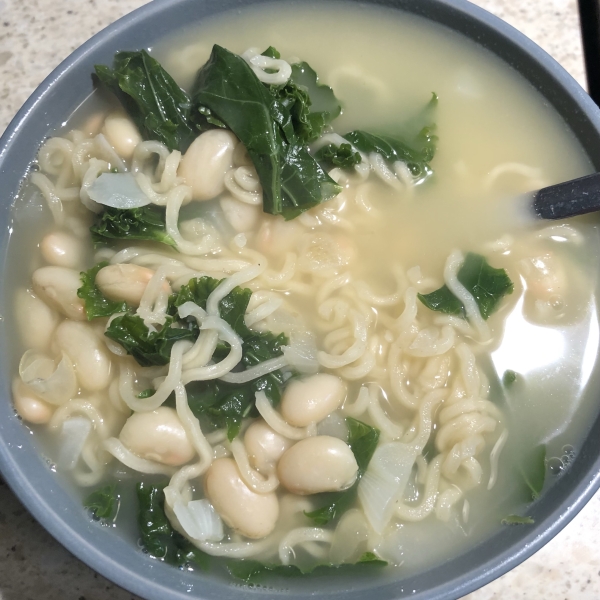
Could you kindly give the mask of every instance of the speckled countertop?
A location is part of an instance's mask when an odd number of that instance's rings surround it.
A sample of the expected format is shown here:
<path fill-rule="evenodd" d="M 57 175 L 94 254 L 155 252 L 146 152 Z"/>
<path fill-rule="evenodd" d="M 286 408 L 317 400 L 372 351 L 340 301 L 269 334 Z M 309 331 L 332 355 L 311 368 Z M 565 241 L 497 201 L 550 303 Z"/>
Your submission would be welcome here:
<path fill-rule="evenodd" d="M 20 106 L 34 89 L 55 66 L 84 41 L 119 17 L 145 4 L 146 0 L 0 0 L 0 133 L 5 128 Z M 0 478 L 0 600 L 128 600 L 136 598 L 98 575 L 71 555 L 36 523 Z M 540 600 L 600 600 L 600 492 L 557 537 L 527 561 L 506 575 L 467 597 L 471 600 L 517 599 Z M 584 80 L 576 4 L 576 0 L 477 0 L 475 3 L 506 20 L 534 40 L 558 60 L 582 84 Z"/>

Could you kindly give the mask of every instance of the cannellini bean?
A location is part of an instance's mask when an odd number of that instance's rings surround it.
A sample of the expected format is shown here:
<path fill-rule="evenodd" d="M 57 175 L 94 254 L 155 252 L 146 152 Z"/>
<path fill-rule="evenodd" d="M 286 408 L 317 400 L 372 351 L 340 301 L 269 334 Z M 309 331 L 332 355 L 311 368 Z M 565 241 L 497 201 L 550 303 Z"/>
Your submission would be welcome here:
<path fill-rule="evenodd" d="M 358 467 L 354 454 L 348 445 L 337 438 L 326 436 L 316 436 L 303 439 L 295 444 L 282 455 L 277 467 L 278 476 L 282 485 L 292 493 L 304 495 L 330 491 L 338 491 L 346 489 L 354 483 L 357 477 Z"/>
<path fill-rule="evenodd" d="M 58 313 L 39 298 L 24 289 L 19 289 L 15 295 L 15 310 L 18 327 L 24 347 L 37 350 L 45 350 L 49 347 L 52 336 L 60 319 Z"/>
<path fill-rule="evenodd" d="M 172 466 L 180 466 L 190 461 L 196 453 L 175 410 L 168 407 L 162 406 L 152 412 L 136 412 L 127 419 L 119 435 L 119 439 L 128 449 L 139 457 Z"/>
<path fill-rule="evenodd" d="M 68 232 L 60 231 L 48 233 L 41 241 L 40 247 L 43 258 L 47 262 L 52 265 L 71 268 L 80 268 L 82 264 L 82 260 L 85 256 L 85 251 L 83 241 Z"/>
<path fill-rule="evenodd" d="M 272 532 L 279 516 L 279 504 L 275 493 L 259 494 L 248 488 L 242 479 L 235 461 L 230 458 L 221 458 L 214 461 L 206 472 L 204 482 L 205 493 L 210 502 L 226 524 L 246 537 L 254 539 L 260 539 Z"/>
<path fill-rule="evenodd" d="M 32 276 L 32 284 L 35 294 L 52 307 L 71 319 L 78 320 L 86 320 L 83 300 L 77 296 L 77 289 L 82 286 L 79 271 L 69 268 L 57 266 L 47 266 L 36 270 Z"/>
<path fill-rule="evenodd" d="M 106 117 L 102 130 L 102 132 L 111 146 L 112 146 L 119 156 L 126 160 L 131 159 L 135 148 L 142 140 L 140 133 L 135 124 L 123 112 L 113 112 Z"/>
<path fill-rule="evenodd" d="M 277 433 L 261 419 L 253 422 L 248 428 L 244 436 L 244 442 L 250 463 L 255 468 L 259 471 L 265 473 L 272 472 L 277 462 L 286 449 L 290 446 L 291 442 Z"/>
<path fill-rule="evenodd" d="M 225 217 L 232 227 L 237 232 L 245 232 L 253 229 L 259 217 L 262 213 L 262 207 L 255 205 L 251 205 L 240 201 L 230 196 L 225 196 L 220 199 L 220 205 L 223 211 Z"/>
<path fill-rule="evenodd" d="M 286 221 L 277 216 L 265 215 L 257 235 L 257 246 L 259 251 L 275 256 L 294 249 L 303 235 L 306 231 L 305 227 L 296 220 Z"/>
<path fill-rule="evenodd" d="M 288 423 L 296 427 L 304 427 L 312 423 L 321 421 L 341 406 L 346 396 L 346 388 L 343 382 L 339 377 L 325 373 L 320 373 L 306 378 L 291 381 L 285 389 L 281 403 L 281 414 Z"/>
<path fill-rule="evenodd" d="M 528 259 L 524 259 L 520 262 L 526 281 L 527 292 L 531 294 L 537 299 L 547 300 L 555 296 L 564 295 L 568 287 L 567 282 L 567 277 L 563 267 L 559 264 L 554 255 L 550 254 L 547 254 Z"/>
<path fill-rule="evenodd" d="M 104 342 L 98 337 L 91 325 L 71 320 L 65 320 L 57 328 L 55 338 L 57 346 L 67 354 L 73 363 L 80 386 L 89 391 L 98 391 L 107 388 L 111 379 L 111 361 Z"/>
<path fill-rule="evenodd" d="M 138 306 L 149 281 L 153 276 L 155 272 L 148 268 L 133 264 L 118 264 L 114 265 L 109 265 L 99 270 L 96 276 L 96 283 L 103 295 L 112 300 L 117 301 L 124 301 L 133 306 Z M 170 295 L 171 291 L 170 285 L 165 281 L 163 285 L 164 288 Z"/>
<path fill-rule="evenodd" d="M 179 166 L 178 173 L 192 189 L 192 199 L 202 201 L 212 199 L 224 191 L 224 180 L 226 172 L 232 167 L 233 152 L 238 142 L 234 134 L 229 131 L 214 129 L 203 133 L 194 140 L 182 158 Z"/>
<path fill-rule="evenodd" d="M 14 406 L 18 414 L 26 421 L 33 424 L 43 424 L 48 423 L 53 413 L 53 407 L 36 396 L 19 378 L 14 378 L 12 388 Z"/>

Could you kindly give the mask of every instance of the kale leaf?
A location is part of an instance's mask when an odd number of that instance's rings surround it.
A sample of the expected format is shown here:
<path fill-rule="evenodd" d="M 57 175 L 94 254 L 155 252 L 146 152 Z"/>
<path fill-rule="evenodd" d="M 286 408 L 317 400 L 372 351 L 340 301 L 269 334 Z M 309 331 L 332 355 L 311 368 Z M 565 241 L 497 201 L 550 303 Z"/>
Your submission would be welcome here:
<path fill-rule="evenodd" d="M 464 261 L 457 273 L 457 277 L 459 281 L 475 299 L 482 317 L 487 320 L 492 313 L 497 309 L 500 302 L 505 295 L 513 293 L 513 284 L 504 269 L 498 269 L 491 267 L 485 258 L 481 255 L 469 252 L 466 256 Z M 423 304 L 432 310 L 465 317 L 465 311 L 462 303 L 445 285 L 429 294 L 417 294 Z"/>
<path fill-rule="evenodd" d="M 150 331 L 140 316 L 126 314 L 113 319 L 106 331 L 105 335 L 122 346 L 142 366 L 164 365 L 169 363 L 171 350 L 175 342 L 183 340 L 195 341 L 198 332 L 187 328 L 173 327 L 173 317 L 167 317 L 165 324 L 159 331 Z"/>
<path fill-rule="evenodd" d="M 511 370 L 506 370 L 503 375 L 502 378 L 502 382 L 505 387 L 507 387 L 511 385 L 515 382 L 517 378 L 517 374 L 515 371 Z"/>
<path fill-rule="evenodd" d="M 154 241 L 175 247 L 175 241 L 166 233 L 165 216 L 165 209 L 154 205 L 148 205 L 143 207 L 130 209 L 119 209 L 111 207 L 105 207 L 104 211 L 99 215 L 95 223 L 90 229 L 95 246 L 106 244 L 108 239 L 130 239 Z"/>
<path fill-rule="evenodd" d="M 263 211 L 273 214 L 281 214 L 288 220 L 339 193 L 340 188 L 324 171 L 309 153 L 302 140 L 295 133 L 292 116 L 287 106 L 259 80 L 244 59 L 215 44 L 209 60 L 200 70 L 197 76 L 192 96 L 194 111 L 208 109 L 213 116 L 227 125 L 245 146 L 254 164 L 263 188 Z M 294 107 L 298 101 L 298 94 L 294 94 Z M 307 116 L 305 109 L 301 115 Z"/>
<path fill-rule="evenodd" d="M 178 86 L 172 78 L 162 67 L 158 61 L 150 56 L 145 50 L 131 52 L 125 51 L 116 53 L 112 69 L 104 65 L 95 65 L 95 71 L 100 81 L 115 93 L 132 119 L 138 127 L 144 139 L 157 140 L 165 144 L 169 149 L 184 152 L 198 134 L 190 119 L 191 102 L 187 93 Z"/>
<path fill-rule="evenodd" d="M 334 144 L 329 144 L 319 149 L 314 155 L 316 159 L 323 163 L 332 167 L 338 167 L 344 169 L 351 169 L 356 165 L 360 163 L 362 159 L 360 153 L 354 150 L 351 144 L 347 143 L 343 143 L 338 146 Z"/>
<path fill-rule="evenodd" d="M 524 456 L 519 465 L 519 470 L 524 482 L 524 489 L 529 501 L 534 501 L 539 498 L 544 486 L 546 474 L 546 446 L 542 444 L 534 448 Z"/>
<path fill-rule="evenodd" d="M 242 580 L 247 583 L 255 583 L 263 579 L 265 575 L 273 574 L 278 576 L 289 577 L 302 576 L 314 573 L 338 572 L 342 573 L 349 572 L 354 572 L 357 567 L 361 568 L 369 566 L 372 567 L 379 567 L 386 566 L 388 563 L 370 552 L 365 552 L 356 563 L 344 563 L 340 565 L 328 564 L 321 564 L 313 567 L 305 568 L 294 565 L 267 564 L 252 560 L 231 560 L 227 561 L 227 566 L 230 573 L 234 578 Z"/>
<path fill-rule="evenodd" d="M 105 261 L 98 264 L 92 268 L 80 274 L 82 285 L 77 291 L 77 296 L 84 300 L 85 310 L 88 321 L 98 317 L 107 317 L 117 313 L 127 311 L 127 306 L 125 302 L 112 301 L 106 298 L 95 283 L 97 273 L 110 263 Z"/>
<path fill-rule="evenodd" d="M 84 507 L 90 510 L 95 519 L 112 519 L 116 515 L 119 499 L 119 494 L 117 493 L 116 484 L 111 484 L 98 489 L 91 493 L 84 501 Z"/>
<path fill-rule="evenodd" d="M 534 524 L 535 523 L 534 519 L 528 516 L 523 517 L 516 515 L 509 515 L 501 520 L 501 524 L 506 525 Z"/>
<path fill-rule="evenodd" d="M 346 422 L 349 432 L 348 443 L 353 452 L 358 465 L 358 472 L 356 481 L 351 487 L 343 491 L 326 493 L 319 495 L 323 501 L 322 507 L 305 515 L 314 521 L 315 525 L 322 526 L 339 517 L 353 505 L 356 499 L 360 479 L 365 472 L 377 446 L 380 434 L 379 430 L 353 418 L 347 417 Z"/>
<path fill-rule="evenodd" d="M 316 73 L 307 62 L 300 62 L 292 65 L 292 71 L 289 81 L 282 86 L 270 85 L 269 89 L 276 99 L 286 110 L 283 114 L 289 115 L 293 133 L 302 143 L 307 144 L 317 139 L 331 122 L 341 114 L 341 106 L 333 91 L 330 87 L 320 83 Z M 282 123 L 282 127 L 287 133 L 286 123 Z M 267 49 L 273 51 L 280 55 L 274 48 Z M 286 132 L 286 137 L 290 137 Z"/>
<path fill-rule="evenodd" d="M 244 321 L 247 307 L 252 293 L 250 289 L 237 286 L 219 302 L 219 314 L 232 328 L 237 334 L 244 338 L 251 334 Z M 186 302 L 191 301 L 206 310 L 206 302 L 209 296 L 222 281 L 206 276 L 190 280 L 187 284 L 182 286 L 179 292 L 175 295 L 171 296 L 169 300 L 168 313 L 175 317 L 177 313 L 177 308 Z"/>
<path fill-rule="evenodd" d="M 414 177 L 422 178 L 432 173 L 429 163 L 435 155 L 437 138 L 433 133 L 433 127 L 424 127 L 410 144 L 398 137 L 386 135 L 379 135 L 359 130 L 352 131 L 342 136 L 359 151 L 367 154 L 376 153 L 380 155 L 389 163 L 400 161 L 405 163 Z"/>
<path fill-rule="evenodd" d="M 279 403 L 284 380 L 281 371 L 276 371 L 243 384 L 231 384 L 217 380 L 193 382 L 187 385 L 188 403 L 195 416 L 200 419 L 204 417 L 213 428 L 227 428 L 227 434 L 230 441 L 238 435 L 243 419 L 248 416 L 258 416 L 255 407 L 255 393 L 262 390 L 274 407 Z M 287 344 L 287 338 L 282 334 L 277 336 L 268 332 L 263 333 L 253 333 L 244 340 L 242 348 L 242 364 L 248 368 L 282 354 L 281 346 Z"/>
<path fill-rule="evenodd" d="M 209 557 L 173 529 L 164 511 L 164 484 L 159 486 L 149 484 L 145 482 L 139 482 L 136 487 L 138 502 L 138 522 L 141 534 L 141 539 L 144 550 L 153 557 L 175 565 L 182 566 L 194 564 L 207 571 L 209 564 Z"/>

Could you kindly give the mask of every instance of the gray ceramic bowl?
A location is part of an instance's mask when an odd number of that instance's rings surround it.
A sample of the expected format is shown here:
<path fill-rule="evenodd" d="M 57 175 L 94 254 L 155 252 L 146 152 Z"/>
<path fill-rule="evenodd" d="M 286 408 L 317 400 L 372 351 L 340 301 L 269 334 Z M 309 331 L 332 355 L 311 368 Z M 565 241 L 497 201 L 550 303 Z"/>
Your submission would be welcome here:
<path fill-rule="evenodd" d="M 574 464 L 532 508 L 535 526 L 504 528 L 488 540 L 417 577 L 398 579 L 394 574 L 374 578 L 353 576 L 287 580 L 285 591 L 264 588 L 254 589 L 231 585 L 218 575 L 183 572 L 143 555 L 113 531 L 91 522 L 81 507 L 79 497 L 53 474 L 35 448 L 29 431 L 15 416 L 10 399 L 9 335 L 4 320 L 0 324 L 2 359 L 0 363 L 0 468 L 9 485 L 40 523 L 77 557 L 119 585 L 150 600 L 202 598 L 220 600 L 240 600 L 253 597 L 298 599 L 313 596 L 359 600 L 367 596 L 379 600 L 407 597 L 414 599 L 457 599 L 501 575 L 537 551 L 573 518 L 600 485 L 600 422 L 597 418 Z M 256 0 L 156 0 L 100 32 L 63 62 L 40 86 L 21 109 L 0 141 L 0 187 L 3 193 L 0 208 L 0 223 L 11 223 L 10 202 L 36 152 L 39 142 L 59 124 L 92 92 L 91 72 L 95 63 L 110 63 L 116 50 L 151 46 L 166 34 L 215 13 L 251 4 Z M 540 48 L 499 19 L 462 0 L 372 0 L 373 4 L 395 7 L 445 25 L 490 50 L 528 79 L 565 120 L 590 158 L 596 170 L 600 170 L 600 111 L 572 78 Z M 0 232 L 1 266 L 5 271 L 10 227 L 4 226 Z"/>

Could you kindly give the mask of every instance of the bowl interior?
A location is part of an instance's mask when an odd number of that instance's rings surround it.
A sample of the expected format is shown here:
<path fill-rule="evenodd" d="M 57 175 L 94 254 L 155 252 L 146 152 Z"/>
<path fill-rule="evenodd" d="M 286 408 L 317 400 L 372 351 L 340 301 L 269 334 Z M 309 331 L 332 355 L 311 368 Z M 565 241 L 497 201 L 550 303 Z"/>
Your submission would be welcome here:
<path fill-rule="evenodd" d="M 198 597 L 220 599 L 248 597 L 259 594 L 266 599 L 284 594 L 292 598 L 315 594 L 344 597 L 349 600 L 362 598 L 366 590 L 378 598 L 446 598 L 459 597 L 497 577 L 529 556 L 561 529 L 589 499 L 600 483 L 600 450 L 595 440 L 600 437 L 600 418 L 596 418 L 574 464 L 532 508 L 535 527 L 506 527 L 486 541 L 422 575 L 398 580 L 396 575 L 385 575 L 376 579 L 358 575 L 284 580 L 284 589 L 244 588 L 225 583 L 219 573 L 200 574 L 179 571 L 132 550 L 129 542 L 92 522 L 80 507 L 79 495 L 52 472 L 33 444 L 29 430 L 16 418 L 10 400 L 10 331 L 3 320 L 0 324 L 2 339 L 0 426 L 0 467 L 9 484 L 36 518 L 65 546 L 93 568 L 127 589 L 149 599 Z M 10 204 L 30 163 L 34 160 L 40 140 L 44 139 L 57 123 L 62 122 L 94 91 L 90 74 L 97 63 L 110 63 L 116 50 L 150 47 L 169 33 L 212 14 L 256 3 L 251 0 L 162 0 L 156 0 L 101 32 L 77 51 L 46 79 L 15 118 L 0 142 L 0 165 L 4 194 L 0 215 L 4 223 L 11 223 Z M 544 52 L 509 26 L 467 2 L 435 0 L 374 0 L 373 4 L 404 10 L 441 24 L 463 35 L 493 52 L 529 80 L 562 117 L 579 141 L 596 169 L 600 169 L 600 113 L 580 87 Z M 5 226 L 0 233 L 2 260 L 5 270 L 10 228 Z M 296 0 L 296 4 L 310 4 L 309 0 Z"/>

